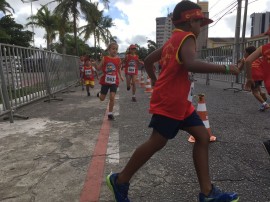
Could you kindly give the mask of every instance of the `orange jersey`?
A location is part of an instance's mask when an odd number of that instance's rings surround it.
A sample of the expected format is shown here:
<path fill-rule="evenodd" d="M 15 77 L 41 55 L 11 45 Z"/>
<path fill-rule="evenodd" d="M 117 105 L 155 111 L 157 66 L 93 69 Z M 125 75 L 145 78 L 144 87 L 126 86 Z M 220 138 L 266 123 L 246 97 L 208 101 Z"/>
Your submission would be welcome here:
<path fill-rule="evenodd" d="M 125 60 L 125 74 L 132 75 L 137 75 L 138 73 L 138 64 L 139 60 L 138 55 L 135 55 L 127 54 Z"/>
<path fill-rule="evenodd" d="M 188 37 L 192 37 L 196 40 L 195 36 L 190 32 L 185 32 L 179 29 L 175 29 L 171 37 L 164 45 L 162 49 L 162 54 L 160 62 L 162 69 L 158 79 L 155 84 L 150 103 L 150 107 L 149 112 L 154 114 L 158 114 L 178 120 L 182 120 L 188 117 L 195 109 L 192 103 L 193 84 L 191 81 L 191 76 L 178 57 L 178 52 L 180 49 L 184 40 Z"/>
<path fill-rule="evenodd" d="M 94 67 L 90 65 L 91 66 L 83 66 L 82 71 L 84 81 L 85 80 L 95 81 L 94 80 L 94 71 L 95 71 Z"/>
<path fill-rule="evenodd" d="M 263 80 L 263 68 L 262 66 L 263 62 L 263 58 L 259 58 L 255 60 L 252 64 L 252 78 L 253 80 L 258 81 Z"/>
<path fill-rule="evenodd" d="M 118 87 L 119 83 L 119 79 L 118 72 L 120 67 L 121 61 L 122 60 L 118 57 L 116 57 L 104 56 L 103 60 L 103 64 L 102 69 L 103 75 L 100 79 L 100 82 L 98 82 L 102 85 L 109 85 L 116 84 Z"/>
<path fill-rule="evenodd" d="M 266 90 L 267 90 L 268 94 L 270 94 L 270 43 L 263 45 L 262 48 L 263 65 L 264 82 Z"/>

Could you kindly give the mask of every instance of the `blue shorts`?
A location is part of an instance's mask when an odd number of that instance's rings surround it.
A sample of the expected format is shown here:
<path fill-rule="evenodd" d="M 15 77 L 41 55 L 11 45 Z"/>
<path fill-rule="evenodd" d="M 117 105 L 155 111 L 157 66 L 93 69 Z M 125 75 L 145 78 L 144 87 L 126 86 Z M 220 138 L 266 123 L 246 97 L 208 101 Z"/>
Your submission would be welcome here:
<path fill-rule="evenodd" d="M 173 139 L 177 134 L 179 130 L 184 130 L 184 128 L 195 126 L 204 126 L 204 125 L 201 119 L 195 110 L 190 116 L 183 120 L 178 120 L 167 117 L 162 115 L 154 114 L 153 115 L 151 120 L 149 126 L 150 127 L 154 129 L 164 137 L 164 138 L 169 139 Z"/>

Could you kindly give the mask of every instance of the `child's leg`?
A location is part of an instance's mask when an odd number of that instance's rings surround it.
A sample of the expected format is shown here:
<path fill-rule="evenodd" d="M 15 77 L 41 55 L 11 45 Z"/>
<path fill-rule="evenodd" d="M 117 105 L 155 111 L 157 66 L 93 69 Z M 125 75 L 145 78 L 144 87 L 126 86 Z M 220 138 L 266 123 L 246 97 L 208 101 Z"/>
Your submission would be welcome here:
<path fill-rule="evenodd" d="M 100 101 L 104 101 L 108 92 L 109 87 L 105 85 L 103 85 L 101 86 L 101 90 L 98 94 L 98 98 L 99 96 Z"/>
<path fill-rule="evenodd" d="M 126 80 L 127 90 L 130 90 L 130 87 L 131 83 L 130 85 L 131 80 L 131 76 L 126 74 Z"/>
<path fill-rule="evenodd" d="M 114 105 L 115 101 L 115 94 L 117 93 L 113 92 L 110 92 L 110 96 L 109 107 L 109 112 L 113 112 Z"/>
<path fill-rule="evenodd" d="M 152 156 L 154 154 L 165 146 L 168 140 L 161 135 L 154 129 L 153 130 L 152 134 L 148 140 L 136 149 L 129 161 L 123 170 L 119 173 L 117 182 L 121 184 L 122 183 L 128 183 L 137 170 L 141 168 Z"/>
<path fill-rule="evenodd" d="M 265 101 L 260 92 L 258 88 L 254 88 L 253 90 L 252 88 L 252 92 L 254 96 L 261 104 L 265 102 Z"/>
<path fill-rule="evenodd" d="M 200 186 L 201 192 L 205 194 L 206 195 L 208 195 L 212 188 L 209 173 L 208 151 L 209 141 L 209 135 L 207 129 L 203 126 L 192 126 L 194 127 L 185 128 L 185 132 L 186 131 L 193 136 L 196 140 L 194 144 L 193 151 L 193 159 L 198 179 Z"/>
<path fill-rule="evenodd" d="M 132 94 L 135 98 L 136 88 L 136 75 L 132 75 Z"/>

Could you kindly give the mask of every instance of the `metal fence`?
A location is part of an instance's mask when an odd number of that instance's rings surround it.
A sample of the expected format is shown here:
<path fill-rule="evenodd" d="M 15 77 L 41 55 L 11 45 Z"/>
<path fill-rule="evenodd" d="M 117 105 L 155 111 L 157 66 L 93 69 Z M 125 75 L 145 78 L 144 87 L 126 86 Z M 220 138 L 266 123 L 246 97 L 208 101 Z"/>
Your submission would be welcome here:
<path fill-rule="evenodd" d="M 61 98 L 57 98 L 54 94 L 57 92 L 62 91 L 77 83 L 79 79 L 79 58 L 74 56 L 60 54 L 48 51 L 37 49 L 26 48 L 10 45 L 0 44 L 0 116 L 7 115 L 11 122 L 13 122 L 15 116 L 26 118 L 15 113 L 16 109 L 22 106 L 43 98 L 48 98 L 44 101 L 50 101 L 54 99 L 61 100 Z"/>
<path fill-rule="evenodd" d="M 214 48 L 208 49 L 203 50 L 197 53 L 198 59 L 208 62 L 224 65 L 222 64 L 237 64 L 237 61 L 241 58 L 243 58 L 244 51 L 246 47 L 250 46 L 254 46 L 258 48 L 260 46 L 267 43 L 269 41 L 266 39 L 259 39 L 261 40 L 257 40 L 249 41 L 245 43 L 233 44 L 231 45 Z M 216 73 L 206 74 L 195 74 L 195 77 L 202 78 L 206 80 L 206 85 L 210 85 L 210 81 L 213 80 L 228 82 L 228 84 L 231 86 L 227 88 L 231 88 L 237 91 L 243 90 L 243 89 L 245 82 L 245 70 L 236 76 L 234 75 L 229 75 Z M 234 88 L 235 84 L 241 84 L 241 89 Z"/>

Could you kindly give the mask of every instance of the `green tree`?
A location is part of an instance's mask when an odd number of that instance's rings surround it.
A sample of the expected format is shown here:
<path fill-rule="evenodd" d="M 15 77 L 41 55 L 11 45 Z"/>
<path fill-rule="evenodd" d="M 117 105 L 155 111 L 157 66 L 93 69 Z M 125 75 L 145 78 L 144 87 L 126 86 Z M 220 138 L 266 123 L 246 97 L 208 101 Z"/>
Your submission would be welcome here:
<path fill-rule="evenodd" d="M 53 1 L 49 3 L 57 2 L 58 4 L 55 9 L 55 12 L 60 15 L 61 15 L 64 21 L 68 21 L 69 17 L 72 16 L 73 27 L 74 37 L 75 45 L 74 43 L 75 54 L 78 55 L 77 33 L 77 21 L 79 17 L 82 14 L 84 16 L 88 15 L 90 13 L 96 13 L 96 9 L 97 11 L 95 4 L 90 1 L 90 2 L 87 0 L 53 0 Z M 109 0 L 102 0 L 103 3 L 108 7 Z"/>
<path fill-rule="evenodd" d="M 32 37 L 32 32 L 28 31 L 23 31 L 23 25 L 19 24 L 14 21 L 14 18 L 11 17 L 11 15 L 6 15 L 0 19 L 0 43 L 11 44 L 12 44 L 25 47 L 29 47 Z"/>
<path fill-rule="evenodd" d="M 148 54 L 149 54 L 155 50 L 157 49 L 157 45 L 154 41 L 150 40 L 147 40 Z"/>
<path fill-rule="evenodd" d="M 7 12 L 11 14 L 15 12 L 13 8 L 11 7 L 9 3 L 6 2 L 6 0 L 0 0 L 0 11 L 1 11 L 6 15 Z"/>
<path fill-rule="evenodd" d="M 90 13 L 87 16 L 87 25 L 83 26 L 79 28 L 80 34 L 80 35 L 84 34 L 84 40 L 87 41 L 90 37 L 92 34 L 94 37 L 94 47 L 96 48 L 98 44 L 100 47 L 100 41 L 104 42 L 107 47 L 111 41 L 115 41 L 115 40 L 111 33 L 109 29 L 110 28 L 114 25 L 111 18 L 107 16 L 103 17 L 103 11 L 98 11 L 96 14 Z"/>
<path fill-rule="evenodd" d="M 33 25 L 36 27 L 44 28 L 45 30 L 45 34 L 44 38 L 46 39 L 47 45 L 47 49 L 50 50 L 50 45 L 55 38 L 56 36 L 56 31 L 58 27 L 57 18 L 57 16 L 50 11 L 47 6 L 42 6 L 38 11 L 36 15 L 30 16 L 32 17 L 26 18 L 31 21 L 27 23 L 26 26 Z"/>

